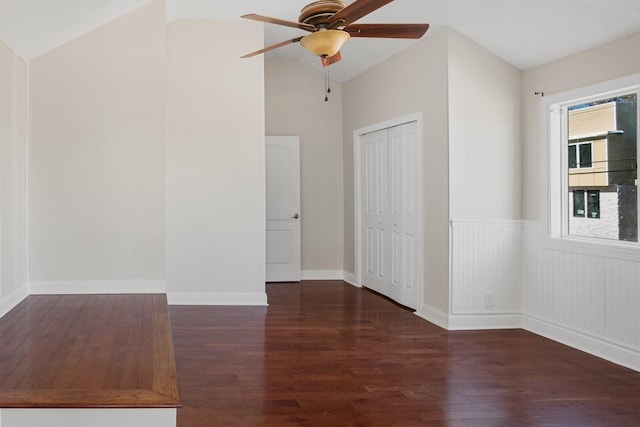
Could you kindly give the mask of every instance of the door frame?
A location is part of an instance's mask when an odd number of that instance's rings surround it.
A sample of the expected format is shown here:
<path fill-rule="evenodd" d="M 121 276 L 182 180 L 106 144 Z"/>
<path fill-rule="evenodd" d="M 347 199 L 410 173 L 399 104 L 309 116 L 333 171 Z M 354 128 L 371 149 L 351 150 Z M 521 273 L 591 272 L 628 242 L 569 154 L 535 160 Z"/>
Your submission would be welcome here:
<path fill-rule="evenodd" d="M 362 246 L 362 236 L 361 229 L 363 222 L 362 202 L 363 186 L 361 157 L 362 135 L 416 121 L 417 179 L 416 187 L 417 195 L 417 242 L 416 259 L 419 267 L 417 272 L 416 311 L 419 312 L 424 304 L 424 223 L 423 200 L 423 126 L 422 111 L 415 113 L 395 118 L 354 130 L 353 134 L 354 148 L 354 225 L 355 269 L 356 283 L 358 287 L 363 287 L 364 250 Z"/>

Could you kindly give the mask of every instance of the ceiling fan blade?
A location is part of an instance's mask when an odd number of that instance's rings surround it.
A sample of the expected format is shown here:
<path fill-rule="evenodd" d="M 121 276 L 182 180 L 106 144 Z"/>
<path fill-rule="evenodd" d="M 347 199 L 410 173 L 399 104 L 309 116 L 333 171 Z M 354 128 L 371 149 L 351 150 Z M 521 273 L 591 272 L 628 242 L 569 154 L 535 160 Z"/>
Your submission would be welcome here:
<path fill-rule="evenodd" d="M 429 24 L 351 24 L 343 30 L 346 31 L 353 37 L 391 38 L 415 39 L 419 39 L 425 34 L 429 27 Z"/>
<path fill-rule="evenodd" d="M 336 13 L 328 19 L 329 26 L 342 25 L 346 26 L 385 5 L 393 1 L 394 0 L 355 0 L 355 1 Z"/>
<path fill-rule="evenodd" d="M 302 23 L 284 20 L 279 19 L 260 15 L 256 14 L 247 14 L 240 17 L 242 18 L 262 22 L 268 23 L 290 27 L 302 29 L 310 32 L 315 31 L 315 27 L 313 25 Z"/>
<path fill-rule="evenodd" d="M 337 53 L 332 56 L 328 57 L 321 57 L 321 59 L 323 67 L 326 67 L 336 63 L 342 60 L 342 56 L 339 50 Z"/>
<path fill-rule="evenodd" d="M 248 58 L 267 52 L 275 49 L 281 47 L 291 44 L 299 42 L 303 37 L 298 37 L 293 39 L 284 41 L 264 48 L 254 52 L 241 56 L 241 58 Z"/>

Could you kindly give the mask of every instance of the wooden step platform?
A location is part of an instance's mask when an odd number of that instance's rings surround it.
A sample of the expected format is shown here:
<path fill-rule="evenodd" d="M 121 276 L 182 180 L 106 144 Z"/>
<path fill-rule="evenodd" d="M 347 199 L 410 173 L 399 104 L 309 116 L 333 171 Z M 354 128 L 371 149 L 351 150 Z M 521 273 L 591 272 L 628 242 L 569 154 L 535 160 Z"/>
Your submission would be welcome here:
<path fill-rule="evenodd" d="M 0 320 L 0 408 L 176 408 L 181 406 L 177 382 L 173 344 L 165 295 L 48 295 L 44 296 L 29 296 Z"/>

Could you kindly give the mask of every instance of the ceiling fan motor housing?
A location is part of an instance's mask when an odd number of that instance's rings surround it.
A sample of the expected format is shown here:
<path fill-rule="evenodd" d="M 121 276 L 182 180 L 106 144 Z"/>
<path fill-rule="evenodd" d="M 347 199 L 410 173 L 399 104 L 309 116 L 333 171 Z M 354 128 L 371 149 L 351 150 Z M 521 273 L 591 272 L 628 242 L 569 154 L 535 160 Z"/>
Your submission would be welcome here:
<path fill-rule="evenodd" d="M 328 19 L 336 13 L 343 9 L 345 7 L 345 3 L 341 0 L 320 0 L 309 4 L 302 8 L 298 20 L 300 23 L 304 23 L 312 25 L 321 25 L 326 24 Z"/>

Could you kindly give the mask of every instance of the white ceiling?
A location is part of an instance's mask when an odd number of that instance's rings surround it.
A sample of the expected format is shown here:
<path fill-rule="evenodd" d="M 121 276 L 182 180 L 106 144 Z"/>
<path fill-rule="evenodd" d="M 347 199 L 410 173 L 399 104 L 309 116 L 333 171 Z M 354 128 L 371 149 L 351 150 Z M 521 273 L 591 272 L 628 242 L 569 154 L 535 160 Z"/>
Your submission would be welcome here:
<path fill-rule="evenodd" d="M 444 26 L 449 26 L 520 69 L 527 69 L 640 31 L 640 0 L 396 0 L 358 22 L 426 22 L 432 24 L 427 36 Z M 148 2 L 144 0 L 0 0 L 0 38 L 28 60 L 118 17 Z M 301 8 L 313 0 L 166 0 L 169 20 L 182 18 L 236 20 L 243 14 L 254 13 L 295 21 Z M 416 42 L 401 40 L 351 39 L 343 49 L 343 61 L 331 67 L 332 78 L 343 82 Z M 319 60 L 309 54 L 297 43 L 268 53 L 269 57 L 284 57 L 297 58 L 320 70 Z M 271 44 L 305 34 L 302 30 L 265 24 L 265 45 Z"/>

